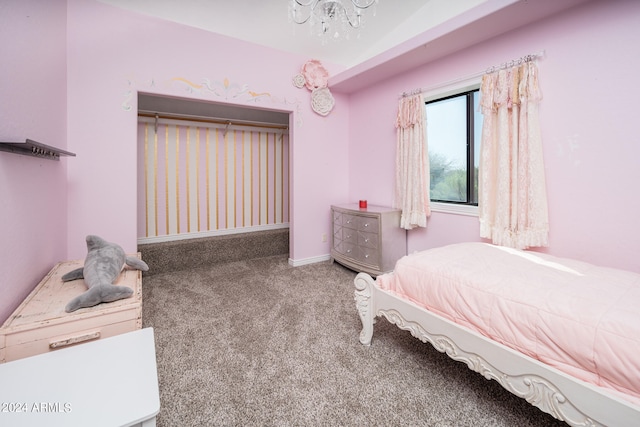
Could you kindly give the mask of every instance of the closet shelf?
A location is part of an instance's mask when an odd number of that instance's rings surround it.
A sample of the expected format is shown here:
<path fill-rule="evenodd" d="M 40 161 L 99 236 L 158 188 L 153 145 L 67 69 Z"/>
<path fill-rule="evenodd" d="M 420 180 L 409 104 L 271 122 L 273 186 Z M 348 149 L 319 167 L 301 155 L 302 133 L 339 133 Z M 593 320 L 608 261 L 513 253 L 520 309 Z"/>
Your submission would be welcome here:
<path fill-rule="evenodd" d="M 76 154 L 40 143 L 34 140 L 26 139 L 25 142 L 4 142 L 0 141 L 0 151 L 4 151 L 24 155 L 38 157 L 53 160 L 59 160 L 60 156 L 76 156 Z"/>

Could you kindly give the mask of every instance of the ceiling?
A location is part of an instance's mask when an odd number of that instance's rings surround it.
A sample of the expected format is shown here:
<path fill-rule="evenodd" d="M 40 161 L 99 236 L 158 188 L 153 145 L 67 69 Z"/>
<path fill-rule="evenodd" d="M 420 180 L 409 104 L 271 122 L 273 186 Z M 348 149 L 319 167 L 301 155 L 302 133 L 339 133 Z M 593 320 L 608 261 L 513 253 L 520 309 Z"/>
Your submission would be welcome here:
<path fill-rule="evenodd" d="M 307 25 L 299 25 L 289 21 L 289 0 L 98 0 L 104 3 L 213 32 L 246 41 L 338 65 L 346 69 L 363 62 L 413 37 L 487 1 L 481 0 L 380 0 L 375 7 L 375 17 L 372 10 L 367 10 L 367 24 L 359 32 L 359 36 L 324 43 L 318 36 L 311 34 Z"/>

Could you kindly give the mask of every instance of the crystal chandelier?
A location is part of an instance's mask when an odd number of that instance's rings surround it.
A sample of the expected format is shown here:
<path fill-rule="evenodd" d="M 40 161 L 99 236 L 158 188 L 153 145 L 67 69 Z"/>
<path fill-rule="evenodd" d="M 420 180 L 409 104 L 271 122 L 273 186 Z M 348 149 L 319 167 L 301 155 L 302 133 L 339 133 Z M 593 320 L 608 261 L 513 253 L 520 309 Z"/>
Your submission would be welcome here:
<path fill-rule="evenodd" d="M 289 7 L 291 20 L 297 24 L 304 24 L 309 22 L 312 28 L 312 31 L 323 37 L 336 39 L 343 35 L 348 39 L 351 29 L 361 28 L 363 24 L 363 12 L 379 1 L 376 0 L 290 0 Z"/>

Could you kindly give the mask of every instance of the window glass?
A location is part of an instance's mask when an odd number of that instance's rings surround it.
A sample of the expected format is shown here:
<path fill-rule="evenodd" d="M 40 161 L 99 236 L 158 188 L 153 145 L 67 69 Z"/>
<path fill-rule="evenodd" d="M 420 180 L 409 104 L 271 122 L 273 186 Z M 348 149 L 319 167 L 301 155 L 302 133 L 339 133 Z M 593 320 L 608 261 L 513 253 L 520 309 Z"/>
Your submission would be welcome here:
<path fill-rule="evenodd" d="M 482 115 L 478 112 L 479 94 L 478 90 L 474 90 L 432 101 L 426 103 L 428 149 L 430 162 L 430 192 L 432 201 L 477 205 L 477 181 L 482 123 Z"/>

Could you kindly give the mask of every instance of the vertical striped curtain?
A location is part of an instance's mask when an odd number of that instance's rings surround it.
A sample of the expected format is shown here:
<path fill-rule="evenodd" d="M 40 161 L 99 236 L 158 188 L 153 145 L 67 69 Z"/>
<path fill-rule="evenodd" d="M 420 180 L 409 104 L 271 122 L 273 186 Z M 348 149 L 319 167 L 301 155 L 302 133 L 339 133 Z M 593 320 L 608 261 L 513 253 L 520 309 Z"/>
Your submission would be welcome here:
<path fill-rule="evenodd" d="M 396 161 L 396 194 L 395 207 L 402 210 L 400 226 L 405 229 L 410 229 L 427 226 L 427 218 L 430 214 L 430 182 L 429 163 L 426 132 L 426 109 L 422 93 L 412 96 L 400 98 L 396 122 L 397 134 Z"/>
<path fill-rule="evenodd" d="M 481 148 L 479 186 L 479 206 L 480 236 L 491 240 L 494 244 L 522 249 L 547 245 L 549 226 L 541 131 L 538 116 L 538 105 L 542 97 L 538 81 L 537 65 L 533 62 L 525 62 L 524 64 L 483 76 L 481 90 L 481 108 L 484 115 Z"/>
<path fill-rule="evenodd" d="M 138 236 L 140 241 L 161 241 L 270 228 L 281 228 L 289 225 L 289 143 L 287 129 L 279 129 L 217 125 L 185 121 L 160 119 L 156 125 L 155 120 L 140 117 L 138 127 L 140 197 L 144 197 L 144 206 L 140 205 L 138 216 Z"/>

